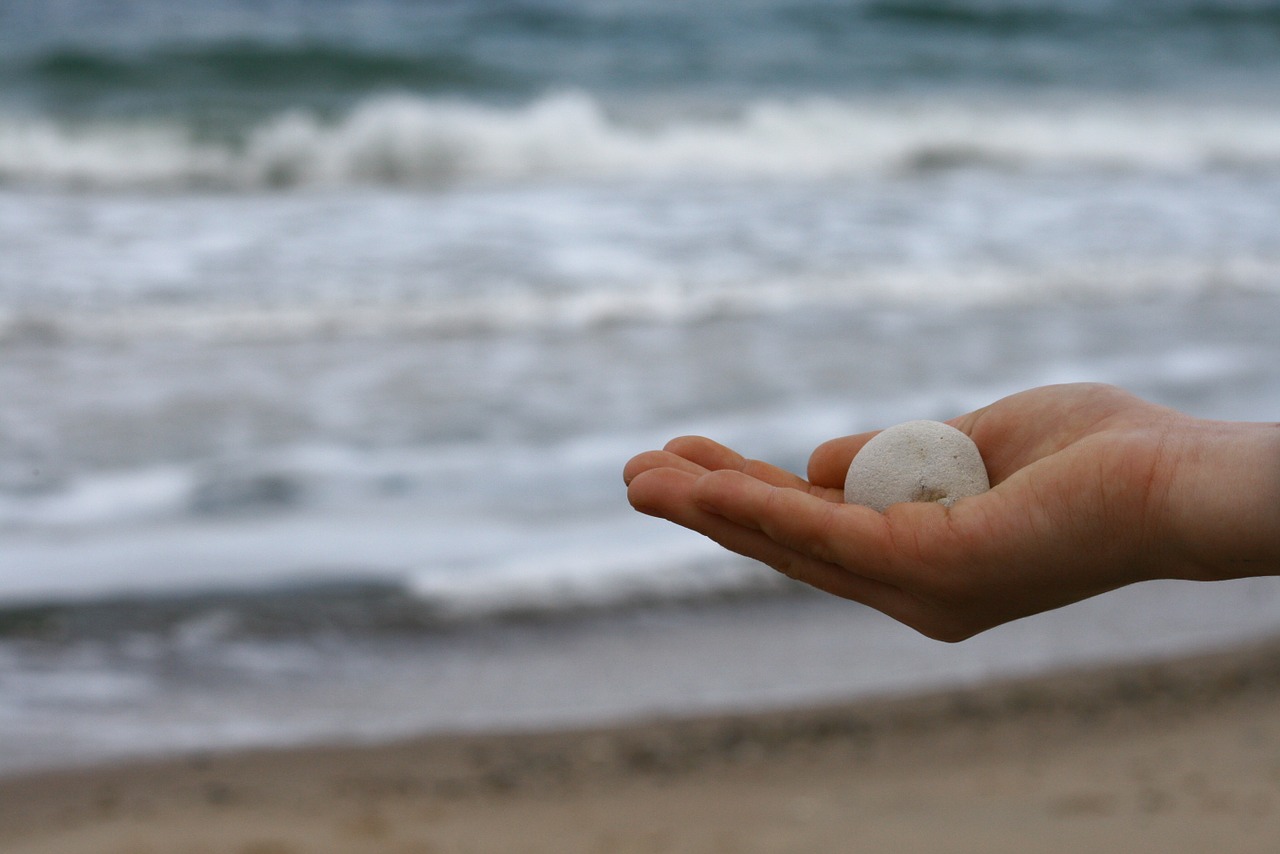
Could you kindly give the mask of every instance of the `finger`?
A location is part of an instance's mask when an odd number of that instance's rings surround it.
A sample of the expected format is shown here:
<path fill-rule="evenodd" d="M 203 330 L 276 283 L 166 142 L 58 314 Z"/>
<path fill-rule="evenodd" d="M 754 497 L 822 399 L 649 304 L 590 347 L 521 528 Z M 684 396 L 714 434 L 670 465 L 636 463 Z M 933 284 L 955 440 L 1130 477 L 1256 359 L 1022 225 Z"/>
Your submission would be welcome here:
<path fill-rule="evenodd" d="M 825 488 L 816 489 L 808 482 L 789 471 L 762 461 L 747 458 L 727 447 L 704 437 L 684 436 L 673 440 L 666 445 L 665 449 L 701 466 L 708 471 L 726 470 L 737 471 L 773 486 L 810 492 L 827 500 L 842 500 L 842 492 L 838 495 Z"/>
<path fill-rule="evenodd" d="M 697 480 L 693 499 L 701 509 L 723 517 L 743 527 L 759 531 L 781 546 L 819 561 L 845 567 L 859 575 L 897 587 L 901 573 L 896 569 L 903 556 L 898 552 L 886 517 L 869 508 L 826 502 L 800 491 L 775 488 L 732 472 L 713 472 Z"/>
<path fill-rule="evenodd" d="M 692 462 L 685 458 L 667 451 L 647 451 L 634 457 L 625 465 L 623 473 L 624 483 L 630 484 L 636 476 L 646 471 L 661 468 L 671 468 L 698 476 L 707 473 L 706 469 Z"/>
<path fill-rule="evenodd" d="M 843 490 L 848 469 L 854 457 L 868 441 L 881 431 L 870 431 L 827 441 L 814 450 L 808 464 L 808 477 L 810 482 L 816 486 Z"/>
<path fill-rule="evenodd" d="M 674 438 L 664 446 L 664 450 L 676 454 L 701 465 L 708 470 L 729 469 L 738 470 L 747 458 L 718 442 L 702 436 L 687 435 Z"/>
<path fill-rule="evenodd" d="M 790 577 L 832 594 L 864 604 L 893 616 L 902 613 L 910 604 L 904 594 L 892 586 L 856 575 L 839 566 L 825 562 L 781 544 L 762 531 L 740 525 L 723 516 L 703 509 L 694 498 L 702 479 L 674 469 L 658 469 L 642 474 L 633 480 L 629 493 L 634 507 L 642 512 L 662 517 L 706 536 L 733 552 L 762 562 Z"/>

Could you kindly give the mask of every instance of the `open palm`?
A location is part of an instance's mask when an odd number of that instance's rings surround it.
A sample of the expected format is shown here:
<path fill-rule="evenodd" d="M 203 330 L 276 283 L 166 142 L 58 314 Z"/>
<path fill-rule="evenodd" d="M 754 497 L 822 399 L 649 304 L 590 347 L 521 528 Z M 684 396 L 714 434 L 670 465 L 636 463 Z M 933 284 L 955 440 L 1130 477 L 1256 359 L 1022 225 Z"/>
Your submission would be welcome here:
<path fill-rule="evenodd" d="M 1194 420 L 1109 386 L 1086 384 L 1046 387 L 1017 394 L 948 422 L 972 437 L 983 455 L 993 489 L 947 508 L 933 503 L 896 504 L 883 513 L 842 503 L 842 482 L 853 457 L 875 432 L 828 441 L 812 454 L 807 480 L 699 437 L 684 437 L 631 459 L 624 472 L 630 501 L 639 511 L 671 520 L 706 535 L 731 550 L 760 560 L 789 576 L 882 611 L 931 637 L 958 641 L 992 626 L 1168 572 L 1179 560 L 1166 529 L 1166 496 L 1177 468 L 1179 424 Z"/>

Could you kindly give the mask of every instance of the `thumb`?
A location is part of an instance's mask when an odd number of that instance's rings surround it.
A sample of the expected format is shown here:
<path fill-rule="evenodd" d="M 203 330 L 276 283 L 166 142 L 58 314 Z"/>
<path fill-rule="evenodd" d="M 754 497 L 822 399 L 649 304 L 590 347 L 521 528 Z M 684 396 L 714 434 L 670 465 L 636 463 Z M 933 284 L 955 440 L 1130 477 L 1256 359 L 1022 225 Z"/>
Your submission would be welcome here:
<path fill-rule="evenodd" d="M 818 446 L 811 455 L 808 465 L 808 481 L 817 486 L 843 489 L 847 471 L 854 457 L 868 441 L 882 431 L 871 431 L 830 440 Z"/>

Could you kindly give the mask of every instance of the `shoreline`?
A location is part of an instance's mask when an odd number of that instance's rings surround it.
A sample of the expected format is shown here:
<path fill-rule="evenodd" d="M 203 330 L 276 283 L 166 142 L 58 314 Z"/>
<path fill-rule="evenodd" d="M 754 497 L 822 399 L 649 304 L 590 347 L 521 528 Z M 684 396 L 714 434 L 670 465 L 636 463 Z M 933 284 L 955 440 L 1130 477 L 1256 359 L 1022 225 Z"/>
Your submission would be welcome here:
<path fill-rule="evenodd" d="M 88 768 L 24 773 L 0 779 L 0 845 L 6 852 L 140 852 L 172 850 L 175 844 L 229 854 L 299 854 L 316 851 L 695 851 L 838 850 L 848 834 L 901 850 L 964 851 L 1162 850 L 1270 851 L 1280 833 L 1280 636 L 1236 648 L 1175 659 L 1092 667 L 913 695 L 746 714 L 724 714 L 555 731 L 436 735 L 366 746 L 334 745 L 189 755 Z"/>

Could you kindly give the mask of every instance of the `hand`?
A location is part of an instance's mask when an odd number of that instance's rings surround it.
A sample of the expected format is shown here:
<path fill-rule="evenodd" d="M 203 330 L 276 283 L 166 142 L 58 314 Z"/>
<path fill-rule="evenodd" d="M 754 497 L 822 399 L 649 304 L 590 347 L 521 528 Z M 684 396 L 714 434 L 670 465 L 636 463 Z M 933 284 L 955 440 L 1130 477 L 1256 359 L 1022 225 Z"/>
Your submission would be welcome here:
<path fill-rule="evenodd" d="M 843 503 L 843 480 L 851 459 L 875 432 L 832 440 L 812 454 L 807 481 L 766 463 L 750 460 L 706 438 L 683 437 L 631 459 L 624 471 L 630 502 L 639 511 L 678 523 L 821 590 L 869 605 L 933 638 L 955 642 L 997 625 L 1142 580 L 1160 577 L 1213 578 L 1280 572 L 1280 548 L 1272 531 L 1280 527 L 1280 430 L 1276 426 L 1205 422 L 1147 402 L 1110 386 L 1084 384 L 1034 388 L 948 422 L 973 438 L 986 463 L 993 489 L 947 508 L 935 503 L 897 503 L 883 513 Z M 1223 487 L 1223 477 L 1244 479 L 1243 490 Z M 1271 468 L 1259 467 L 1255 454 L 1261 454 Z"/>

